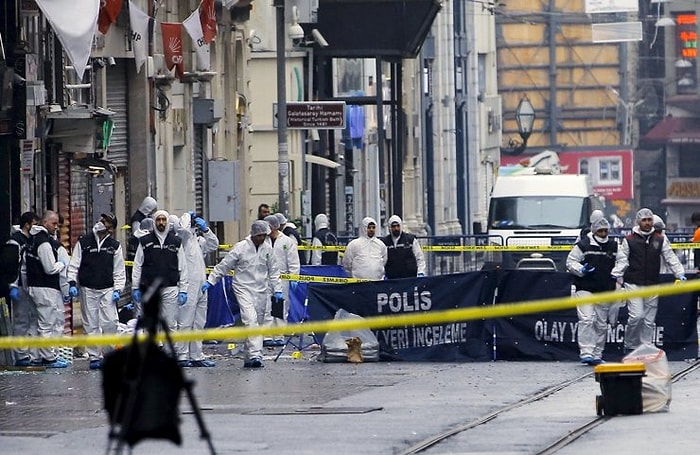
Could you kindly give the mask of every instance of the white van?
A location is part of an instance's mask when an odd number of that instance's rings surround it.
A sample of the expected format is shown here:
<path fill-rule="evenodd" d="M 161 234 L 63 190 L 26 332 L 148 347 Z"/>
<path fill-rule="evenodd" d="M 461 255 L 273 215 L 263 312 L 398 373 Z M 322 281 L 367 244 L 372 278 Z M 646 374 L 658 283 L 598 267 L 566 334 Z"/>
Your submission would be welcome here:
<path fill-rule="evenodd" d="M 537 168 L 525 168 L 527 172 L 508 175 L 499 175 L 491 192 L 488 219 L 488 233 L 490 243 L 510 246 L 523 245 L 573 245 L 579 235 L 582 228 L 590 225 L 589 216 L 594 209 L 603 209 L 599 198 L 594 195 L 589 178 L 585 175 L 540 173 Z M 514 268 L 520 259 L 530 256 L 529 252 L 503 254 L 503 268 Z M 542 252 L 543 256 L 555 259 L 557 270 L 564 271 L 564 263 L 567 252 L 559 253 Z"/>

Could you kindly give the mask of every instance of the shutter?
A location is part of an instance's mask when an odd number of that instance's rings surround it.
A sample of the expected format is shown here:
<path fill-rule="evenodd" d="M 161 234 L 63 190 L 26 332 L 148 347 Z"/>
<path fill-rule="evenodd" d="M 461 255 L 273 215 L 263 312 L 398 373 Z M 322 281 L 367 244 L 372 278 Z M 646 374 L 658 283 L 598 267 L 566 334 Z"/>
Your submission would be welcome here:
<path fill-rule="evenodd" d="M 194 190 L 193 188 L 195 210 L 198 215 L 204 215 L 204 154 L 203 145 L 204 141 L 205 127 L 198 125 L 194 125 L 194 137 L 192 165 L 193 165 L 193 178 Z"/>
<path fill-rule="evenodd" d="M 126 62 L 132 60 L 116 59 L 116 66 L 105 68 L 107 73 L 107 84 L 106 88 L 107 96 L 107 108 L 117 113 L 111 118 L 114 123 L 114 127 L 107 155 L 107 159 L 115 166 L 123 171 L 128 165 L 128 149 L 127 90 L 128 84 L 126 70 Z"/>

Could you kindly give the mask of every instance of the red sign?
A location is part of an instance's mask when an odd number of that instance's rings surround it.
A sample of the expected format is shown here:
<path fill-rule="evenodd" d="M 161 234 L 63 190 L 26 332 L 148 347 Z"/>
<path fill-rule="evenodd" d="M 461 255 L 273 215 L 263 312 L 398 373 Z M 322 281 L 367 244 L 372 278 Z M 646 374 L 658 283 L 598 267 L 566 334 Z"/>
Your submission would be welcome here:
<path fill-rule="evenodd" d="M 633 151 L 628 149 L 620 150 L 578 151 L 568 151 L 558 152 L 562 173 L 571 174 L 589 174 L 595 194 L 605 197 L 608 200 L 621 199 L 630 200 L 634 198 L 633 193 L 634 182 L 633 175 Z M 530 157 L 526 155 L 518 156 L 501 155 L 501 165 L 515 165 Z"/>

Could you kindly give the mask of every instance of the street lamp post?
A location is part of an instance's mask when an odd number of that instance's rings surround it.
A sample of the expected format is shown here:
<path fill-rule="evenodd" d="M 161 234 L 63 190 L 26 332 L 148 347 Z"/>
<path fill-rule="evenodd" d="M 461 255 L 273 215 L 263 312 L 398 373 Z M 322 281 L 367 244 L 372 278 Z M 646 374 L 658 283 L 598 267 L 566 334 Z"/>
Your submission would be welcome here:
<path fill-rule="evenodd" d="M 286 41 L 285 18 L 285 9 L 284 0 L 274 0 L 274 5 L 276 9 L 276 58 L 277 80 L 277 118 L 278 140 L 278 162 L 279 196 L 278 206 L 280 212 L 289 217 L 289 163 L 288 140 L 287 115 L 286 88 L 286 64 L 285 53 Z"/>
<path fill-rule="evenodd" d="M 519 143 L 512 139 L 509 142 L 509 147 L 502 147 L 501 152 L 508 155 L 519 155 L 523 153 L 527 146 L 527 141 L 532 133 L 535 117 L 536 117 L 534 109 L 526 94 L 520 101 L 516 110 L 516 120 L 518 127 L 518 132 L 523 141 Z"/>

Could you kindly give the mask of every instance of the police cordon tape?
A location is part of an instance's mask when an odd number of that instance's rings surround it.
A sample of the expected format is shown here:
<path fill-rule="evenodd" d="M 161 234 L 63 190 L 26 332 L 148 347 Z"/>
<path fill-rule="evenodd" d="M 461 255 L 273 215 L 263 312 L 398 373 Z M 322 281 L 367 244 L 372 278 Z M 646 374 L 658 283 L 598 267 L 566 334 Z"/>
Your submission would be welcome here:
<path fill-rule="evenodd" d="M 503 252 L 514 252 L 531 251 L 535 252 L 542 251 L 569 251 L 573 248 L 573 244 L 565 245 L 427 245 L 425 246 L 421 245 L 421 249 L 425 252 L 477 252 L 481 251 L 492 252 L 498 251 Z M 341 252 L 346 250 L 346 246 L 320 246 L 300 245 L 297 250 L 304 251 L 312 250 L 333 251 Z M 700 243 L 671 243 L 671 249 L 692 249 L 696 248 L 700 249 Z M 230 249 L 233 245 L 220 245 L 219 248 L 225 251 Z"/>
<path fill-rule="evenodd" d="M 188 342 L 198 340 L 216 340 L 239 339 L 251 336 L 295 335 L 301 333 L 319 333 L 363 329 L 378 329 L 416 325 L 424 325 L 506 317 L 537 313 L 570 309 L 582 304 L 598 304 L 632 298 L 680 294 L 700 291 L 700 279 L 676 283 L 648 286 L 633 290 L 602 292 L 583 297 L 570 297 L 547 299 L 427 312 L 370 317 L 362 319 L 319 321 L 291 324 L 281 327 L 236 327 L 176 332 L 169 334 L 174 342 Z M 0 337 L 0 349 L 23 347 L 31 347 L 35 348 L 56 346 L 75 347 L 116 345 L 123 346 L 131 342 L 133 335 L 106 335 L 40 338 L 36 337 Z M 165 333 L 157 333 L 156 340 L 165 342 Z M 137 338 L 141 341 L 147 339 L 147 334 L 139 334 Z"/>

